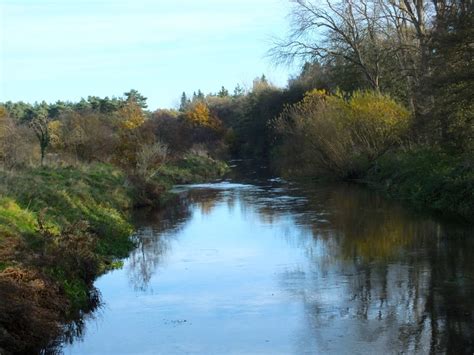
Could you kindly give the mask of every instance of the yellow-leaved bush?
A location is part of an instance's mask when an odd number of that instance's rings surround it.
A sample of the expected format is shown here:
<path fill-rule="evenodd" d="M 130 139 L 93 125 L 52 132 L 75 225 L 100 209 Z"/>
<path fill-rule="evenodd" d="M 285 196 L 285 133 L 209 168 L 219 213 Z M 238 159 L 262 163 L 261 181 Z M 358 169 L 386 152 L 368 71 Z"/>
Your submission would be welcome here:
<path fill-rule="evenodd" d="M 356 148 L 370 160 L 376 159 L 394 144 L 398 142 L 400 138 L 406 131 L 409 127 L 410 119 L 410 113 L 404 107 L 393 100 L 389 96 L 373 92 L 364 91 L 354 93 L 346 103 L 348 107 L 347 118 L 347 123 L 353 137 L 355 144 L 354 148 Z"/>
<path fill-rule="evenodd" d="M 390 147 L 397 143 L 409 127 L 410 121 L 410 116 L 407 110 L 388 96 L 375 92 L 363 91 L 355 92 L 348 99 L 341 93 L 332 95 L 322 90 L 314 90 L 306 93 L 304 99 L 293 105 L 286 107 L 280 116 L 274 121 L 274 126 L 282 141 L 280 156 L 281 165 L 290 169 L 293 173 L 329 175 L 344 178 L 357 176 Z"/>

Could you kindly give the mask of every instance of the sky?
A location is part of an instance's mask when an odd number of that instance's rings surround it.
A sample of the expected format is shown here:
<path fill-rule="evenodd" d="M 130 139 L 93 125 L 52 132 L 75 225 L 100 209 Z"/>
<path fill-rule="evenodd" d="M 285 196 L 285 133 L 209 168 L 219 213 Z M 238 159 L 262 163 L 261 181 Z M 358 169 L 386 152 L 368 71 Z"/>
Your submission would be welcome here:
<path fill-rule="evenodd" d="M 272 45 L 272 38 L 284 36 L 288 29 L 289 0 L 61 0 L 0 0 L 0 101 L 41 101 L 54 102 L 58 100 L 76 101 L 90 95 L 116 97 L 133 88 L 147 97 L 149 109 L 177 107 L 182 92 L 189 94 L 199 89 L 206 93 L 217 92 L 223 85 L 232 92 L 235 86 L 251 87 L 252 80 L 264 73 L 274 85 L 284 86 L 295 68 L 275 66 L 265 54 Z"/>

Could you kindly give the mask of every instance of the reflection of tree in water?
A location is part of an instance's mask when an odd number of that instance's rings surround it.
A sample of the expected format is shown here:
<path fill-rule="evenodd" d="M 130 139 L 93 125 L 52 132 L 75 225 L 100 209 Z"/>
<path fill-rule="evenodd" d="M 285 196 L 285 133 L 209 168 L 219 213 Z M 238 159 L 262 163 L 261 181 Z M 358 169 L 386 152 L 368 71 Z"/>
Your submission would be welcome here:
<path fill-rule="evenodd" d="M 191 217 L 193 208 L 199 208 L 202 214 L 206 214 L 210 213 L 219 197 L 217 191 L 209 190 L 196 190 L 188 193 L 182 193 L 180 197 L 175 200 L 164 209 L 148 211 L 145 215 L 137 216 L 136 220 L 145 227 L 140 228 L 135 234 L 137 245 L 136 249 L 130 253 L 127 268 L 130 280 L 135 290 L 145 291 L 150 281 L 160 264 L 164 262 L 165 255 L 170 251 L 173 238 Z"/>
<path fill-rule="evenodd" d="M 163 260 L 164 255 L 169 251 L 172 241 L 173 232 L 177 232 L 191 216 L 190 201 L 186 198 L 180 198 L 169 204 L 166 209 L 147 211 L 146 214 L 136 218 L 144 227 L 138 229 L 134 236 L 137 244 L 137 247 L 130 254 L 128 261 L 127 269 L 130 281 L 136 290 L 146 290 L 152 276 L 159 265 Z"/>
<path fill-rule="evenodd" d="M 87 330 L 86 326 L 89 321 L 97 319 L 101 317 L 101 311 L 103 304 L 102 304 L 100 291 L 94 287 L 91 289 L 87 307 L 83 309 L 78 309 L 75 314 L 69 316 L 70 320 L 64 324 L 61 335 L 50 343 L 48 347 L 44 349 L 42 349 L 40 353 L 44 355 L 58 355 L 63 353 L 63 349 L 65 345 L 72 344 L 77 341 L 83 339 Z"/>
<path fill-rule="evenodd" d="M 309 268 L 290 269 L 281 275 L 281 286 L 289 292 L 303 301 L 307 319 L 301 339 L 301 353 L 318 349 L 322 352 L 332 350 L 327 340 L 335 337 L 337 332 L 344 334 L 339 346 L 364 343 L 378 345 L 377 349 L 389 352 L 424 353 L 449 352 L 459 354 L 474 351 L 473 339 L 474 329 L 474 240 L 472 231 L 457 231 L 426 218 L 416 217 L 395 203 L 389 202 L 376 193 L 358 187 L 341 185 L 289 191 L 283 184 L 269 184 L 263 187 L 228 190 L 196 189 L 185 194 L 178 203 L 148 218 L 147 227 L 140 230 L 139 246 L 130 257 L 129 273 L 135 288 L 145 290 L 153 274 L 170 248 L 175 233 L 191 216 L 193 209 L 197 208 L 204 215 L 210 214 L 217 205 L 224 203 L 231 212 L 237 205 L 244 219 L 257 215 L 261 223 L 271 225 L 288 223 L 290 227 L 285 238 L 305 250 L 310 261 Z"/>
<path fill-rule="evenodd" d="M 335 329 L 343 330 L 346 324 L 350 324 L 342 341 L 348 347 L 355 342 L 383 343 L 382 350 L 415 353 L 433 353 L 446 352 L 460 354 L 474 352 L 474 242 L 472 230 L 453 230 L 427 219 L 415 218 L 399 206 L 388 202 L 373 192 L 351 187 L 314 189 L 306 208 L 317 212 L 322 204 L 325 210 L 323 223 L 297 210 L 295 221 L 300 225 L 312 230 L 313 243 L 308 243 L 308 255 L 311 260 L 309 271 L 289 270 L 281 276 L 282 284 L 290 292 L 303 299 L 310 330 L 313 334 L 314 343 L 304 345 L 322 351 L 329 351 L 327 340 Z M 294 284 L 295 272 L 298 276 L 298 283 Z M 262 209 L 261 213 L 268 214 L 268 209 Z M 314 253 L 314 248 L 324 252 Z"/>

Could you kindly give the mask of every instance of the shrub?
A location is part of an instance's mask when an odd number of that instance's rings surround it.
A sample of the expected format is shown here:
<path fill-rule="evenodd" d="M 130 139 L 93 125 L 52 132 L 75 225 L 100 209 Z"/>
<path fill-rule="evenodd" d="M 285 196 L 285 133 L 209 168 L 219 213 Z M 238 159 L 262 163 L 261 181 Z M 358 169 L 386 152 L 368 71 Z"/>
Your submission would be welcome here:
<path fill-rule="evenodd" d="M 5 115 L 0 113 L 0 164 L 9 169 L 30 165 L 39 160 L 39 150 L 34 137 L 33 131 L 26 126 L 17 124 L 13 119 Z"/>
<path fill-rule="evenodd" d="M 386 152 L 390 147 L 399 142 L 404 133 L 408 131 L 410 120 L 410 114 L 405 108 L 397 103 L 388 96 L 377 93 L 364 91 L 364 92 L 355 92 L 347 102 L 348 107 L 347 120 L 347 124 L 355 143 L 354 148 L 358 149 L 361 155 L 365 155 L 369 161 L 373 161 Z"/>
<path fill-rule="evenodd" d="M 146 180 L 150 178 L 154 173 L 157 168 L 162 164 L 166 162 L 168 153 L 168 149 L 167 145 L 160 142 L 156 142 L 153 144 L 147 145 L 143 145 L 140 149 L 137 154 L 137 160 L 136 173 L 141 177 Z"/>
<path fill-rule="evenodd" d="M 299 173 L 308 174 L 328 175 L 340 178 L 356 177 L 366 170 L 371 163 L 392 146 L 398 142 L 408 128 L 410 121 L 408 111 L 387 96 L 373 92 L 356 92 L 348 99 L 344 98 L 342 94 L 330 95 L 320 90 L 314 90 L 307 93 L 302 101 L 287 107 L 274 123 L 277 132 L 282 138 L 283 144 L 280 151 L 282 158 L 282 166 L 289 167 Z"/>

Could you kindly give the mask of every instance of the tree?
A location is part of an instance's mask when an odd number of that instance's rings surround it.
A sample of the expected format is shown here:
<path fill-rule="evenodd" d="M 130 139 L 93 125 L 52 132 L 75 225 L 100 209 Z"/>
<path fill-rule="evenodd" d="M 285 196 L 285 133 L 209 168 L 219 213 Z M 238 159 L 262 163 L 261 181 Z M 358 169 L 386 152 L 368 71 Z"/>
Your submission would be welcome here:
<path fill-rule="evenodd" d="M 41 156 L 41 166 L 43 166 L 46 150 L 50 143 L 49 120 L 48 116 L 42 113 L 41 113 L 34 117 L 30 123 L 30 125 L 34 131 L 37 138 L 40 146 Z"/>
<path fill-rule="evenodd" d="M 199 101 L 204 101 L 205 97 L 204 93 L 199 89 L 196 96 L 196 100 Z"/>
<path fill-rule="evenodd" d="M 343 78 L 351 75 L 338 69 L 357 69 L 363 76 L 371 89 L 388 92 L 406 101 L 415 115 L 417 127 L 422 127 L 431 116 L 429 111 L 433 101 L 430 84 L 433 71 L 430 59 L 433 54 L 432 47 L 432 35 L 440 14 L 447 8 L 456 7 L 458 3 L 469 3 L 472 9 L 472 1 L 466 0 L 291 0 L 294 4 L 292 12 L 292 30 L 286 39 L 277 41 L 270 53 L 278 62 L 287 62 L 302 58 L 310 62 L 317 60 L 324 66 L 332 66 L 341 73 Z"/>
<path fill-rule="evenodd" d="M 270 84 L 266 78 L 266 77 L 263 73 L 261 77 L 258 77 L 253 80 L 253 82 L 252 91 L 255 92 L 260 90 L 264 90 L 272 87 L 274 86 Z"/>
<path fill-rule="evenodd" d="M 202 102 L 198 102 L 188 111 L 187 111 L 185 116 L 188 121 L 192 124 L 196 126 L 209 126 L 211 123 L 211 113 L 208 106 Z"/>
<path fill-rule="evenodd" d="M 8 114 L 7 110 L 4 106 L 0 106 L 0 161 L 5 162 L 7 158 L 8 152 L 8 145 L 7 141 L 13 134 L 15 126 Z"/>
<path fill-rule="evenodd" d="M 129 103 L 132 102 L 136 104 L 143 109 L 147 109 L 147 104 L 146 102 L 147 98 L 140 94 L 137 90 L 132 89 L 128 92 L 124 93 L 125 99 L 125 101 Z"/>
<path fill-rule="evenodd" d="M 474 153 L 474 65 L 473 61 L 474 55 L 474 48 L 472 44 L 474 40 L 474 2 L 466 0 L 437 0 L 436 5 L 436 23 L 430 43 L 431 47 L 430 67 L 432 71 L 431 79 L 429 85 L 432 90 L 433 102 L 431 113 L 434 118 L 434 129 L 442 146 L 452 151 Z"/>
<path fill-rule="evenodd" d="M 229 95 L 229 91 L 223 86 L 222 86 L 220 91 L 218 92 L 218 96 L 221 97 L 228 97 Z"/>
<path fill-rule="evenodd" d="M 113 155 L 118 146 L 118 142 L 116 122 L 112 117 L 95 112 L 69 112 L 61 120 L 61 151 L 67 154 L 77 162 L 82 161 L 88 162 L 95 161 L 108 162 Z M 52 140 L 55 140 L 52 133 Z"/>
<path fill-rule="evenodd" d="M 335 1 L 331 0 L 321 1 L 293 0 L 294 5 L 293 12 L 292 29 L 287 39 L 278 41 L 270 53 L 278 62 L 289 62 L 298 58 L 316 60 L 329 63 L 337 59 L 341 59 L 355 65 L 362 73 L 372 89 L 379 90 L 380 84 L 381 68 L 386 60 L 391 56 L 392 49 L 386 45 L 385 31 L 381 30 L 382 6 L 379 1 L 365 0 L 356 1 L 352 0 Z"/>
<path fill-rule="evenodd" d="M 153 144 L 146 144 L 141 146 L 137 153 L 136 172 L 138 176 L 142 178 L 146 181 L 150 179 L 156 172 L 158 166 L 165 163 L 168 155 L 168 149 L 167 145 L 158 141 Z"/>
<path fill-rule="evenodd" d="M 119 140 L 115 156 L 116 163 L 125 169 L 129 170 L 136 169 L 137 155 L 143 143 L 143 137 L 139 128 L 145 123 L 145 117 L 142 108 L 136 101 L 130 100 L 118 111 L 119 120 L 118 135 Z"/>
<path fill-rule="evenodd" d="M 48 106 L 48 116 L 52 119 L 58 118 L 61 114 L 62 113 L 67 110 L 67 105 L 65 102 L 61 101 L 57 101 L 57 102 Z"/>
<path fill-rule="evenodd" d="M 429 61 L 430 51 L 429 46 L 431 30 L 433 25 L 428 20 L 435 17 L 435 4 L 438 0 L 379 0 L 382 7 L 383 17 L 386 23 L 385 28 L 387 29 L 388 41 L 395 50 L 392 53 L 397 62 L 397 74 L 402 77 L 405 83 L 405 89 L 407 93 L 407 101 L 417 120 L 421 122 L 426 114 L 431 104 L 430 90 L 427 86 L 427 78 L 430 74 Z"/>
<path fill-rule="evenodd" d="M 23 101 L 12 103 L 14 102 L 9 101 L 4 104 L 5 109 L 8 113 L 9 117 L 18 121 L 25 121 L 26 119 L 27 113 L 33 109 L 32 105 L 27 103 L 21 102 Z"/>
<path fill-rule="evenodd" d="M 235 97 L 239 97 L 243 95 L 244 95 L 245 91 L 240 85 L 241 84 L 237 84 L 235 88 L 234 87 L 234 91 L 233 96 Z"/>
<path fill-rule="evenodd" d="M 185 92 L 183 91 L 182 95 L 181 95 L 179 111 L 184 112 L 186 110 L 190 103 L 190 101 L 187 97 Z"/>

